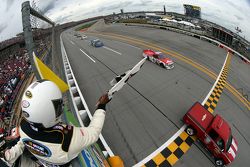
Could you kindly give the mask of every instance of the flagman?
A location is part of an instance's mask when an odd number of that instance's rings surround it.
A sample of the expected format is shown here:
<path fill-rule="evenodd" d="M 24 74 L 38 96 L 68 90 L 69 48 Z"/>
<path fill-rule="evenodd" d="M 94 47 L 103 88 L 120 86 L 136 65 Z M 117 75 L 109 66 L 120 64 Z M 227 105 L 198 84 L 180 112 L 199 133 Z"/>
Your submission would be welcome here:
<path fill-rule="evenodd" d="M 34 161 L 30 160 L 22 161 L 22 166 L 37 166 L 41 165 L 46 166 L 68 166 L 71 160 L 77 157 L 78 154 L 84 149 L 97 141 L 101 132 L 104 122 L 106 110 L 105 109 L 106 105 L 110 100 L 107 94 L 102 95 L 97 102 L 97 107 L 92 119 L 88 127 L 76 127 L 64 124 L 60 122 L 63 111 L 63 105 L 62 94 L 59 88 L 54 82 L 47 80 L 38 80 L 30 85 L 25 91 L 21 103 L 23 118 L 21 121 L 19 131 L 20 135 L 20 139 L 17 144 L 10 149 L 5 150 L 1 155 L 8 163 L 13 164 L 23 152 L 25 148 L 33 155 Z"/>

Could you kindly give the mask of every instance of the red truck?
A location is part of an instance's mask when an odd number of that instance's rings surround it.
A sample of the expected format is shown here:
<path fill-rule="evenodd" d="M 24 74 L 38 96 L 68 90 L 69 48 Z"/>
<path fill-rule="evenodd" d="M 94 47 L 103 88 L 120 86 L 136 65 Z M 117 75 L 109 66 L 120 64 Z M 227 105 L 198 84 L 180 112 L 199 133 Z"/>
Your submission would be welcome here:
<path fill-rule="evenodd" d="M 185 115 L 183 119 L 187 126 L 186 131 L 190 136 L 195 135 L 197 136 L 198 140 L 200 140 L 211 154 L 212 154 L 215 159 L 215 165 L 219 167 L 221 167 L 230 163 L 234 160 L 238 149 L 238 144 L 236 140 L 232 135 L 231 133 L 231 129 L 228 123 L 219 115 L 214 116 L 214 115 L 207 110 L 198 102 L 196 102 L 189 110 Z"/>

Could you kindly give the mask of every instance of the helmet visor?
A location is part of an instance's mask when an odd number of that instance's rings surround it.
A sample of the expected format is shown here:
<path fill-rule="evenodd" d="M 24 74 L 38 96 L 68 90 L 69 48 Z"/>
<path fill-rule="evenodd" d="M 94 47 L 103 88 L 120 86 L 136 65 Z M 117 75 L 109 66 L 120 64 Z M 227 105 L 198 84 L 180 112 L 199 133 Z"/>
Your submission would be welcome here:
<path fill-rule="evenodd" d="M 52 100 L 53 106 L 54 104 L 55 114 L 56 118 L 60 116 L 61 116 L 61 115 L 63 111 L 63 100 L 61 99 L 54 99 L 56 100 Z"/>

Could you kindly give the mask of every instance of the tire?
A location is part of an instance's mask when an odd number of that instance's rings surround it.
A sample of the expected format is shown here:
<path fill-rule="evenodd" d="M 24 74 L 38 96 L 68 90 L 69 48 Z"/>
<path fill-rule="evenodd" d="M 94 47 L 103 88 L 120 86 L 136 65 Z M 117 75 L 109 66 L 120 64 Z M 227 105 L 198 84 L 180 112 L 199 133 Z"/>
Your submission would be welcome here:
<path fill-rule="evenodd" d="M 160 63 L 160 66 L 163 68 L 167 68 L 163 65 L 165 64 Z"/>
<path fill-rule="evenodd" d="M 191 136 L 195 135 L 196 133 L 196 131 L 193 127 L 189 126 L 188 126 L 185 131 L 186 131 L 187 134 Z"/>
<path fill-rule="evenodd" d="M 216 159 L 215 162 L 216 167 L 223 167 L 224 165 L 224 164 L 223 160 L 219 159 Z"/>
<path fill-rule="evenodd" d="M 149 56 L 148 58 L 148 55 L 146 59 L 150 61 Z"/>

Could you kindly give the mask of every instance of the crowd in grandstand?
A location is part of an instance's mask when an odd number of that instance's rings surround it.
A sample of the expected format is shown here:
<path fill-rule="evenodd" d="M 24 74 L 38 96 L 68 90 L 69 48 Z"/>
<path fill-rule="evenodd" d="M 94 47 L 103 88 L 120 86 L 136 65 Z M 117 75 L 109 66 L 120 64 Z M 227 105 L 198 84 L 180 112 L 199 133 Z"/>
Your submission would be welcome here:
<path fill-rule="evenodd" d="M 28 61 L 28 54 L 26 50 L 22 48 L 5 58 L 0 58 L 2 59 L 0 63 L 0 121 L 4 121 L 5 118 L 10 118 L 11 114 L 11 110 L 13 103 L 14 100 L 21 85 L 20 82 L 24 77 L 26 71 L 30 68 L 30 64 Z"/>
<path fill-rule="evenodd" d="M 41 42 L 37 45 L 36 50 L 37 56 L 41 57 L 45 56 L 42 54 L 47 53 L 49 52 L 47 51 L 51 50 L 48 48 L 51 48 L 51 41 L 48 39 L 43 40 L 45 41 L 39 41 Z"/>
<path fill-rule="evenodd" d="M 5 127 L 3 125 L 7 122 L 6 126 L 10 123 L 9 121 L 11 117 L 13 108 L 14 102 L 23 82 L 30 72 L 31 70 L 31 66 L 29 60 L 29 56 L 27 50 L 24 48 L 18 48 L 20 49 L 15 49 L 15 51 L 11 53 L 6 56 L 1 55 L 0 68 L 0 128 L 1 128 Z M 51 46 L 51 41 L 49 37 L 45 38 L 42 40 L 38 40 L 35 44 L 36 52 L 38 57 L 41 58 L 48 54 L 50 52 Z"/>

